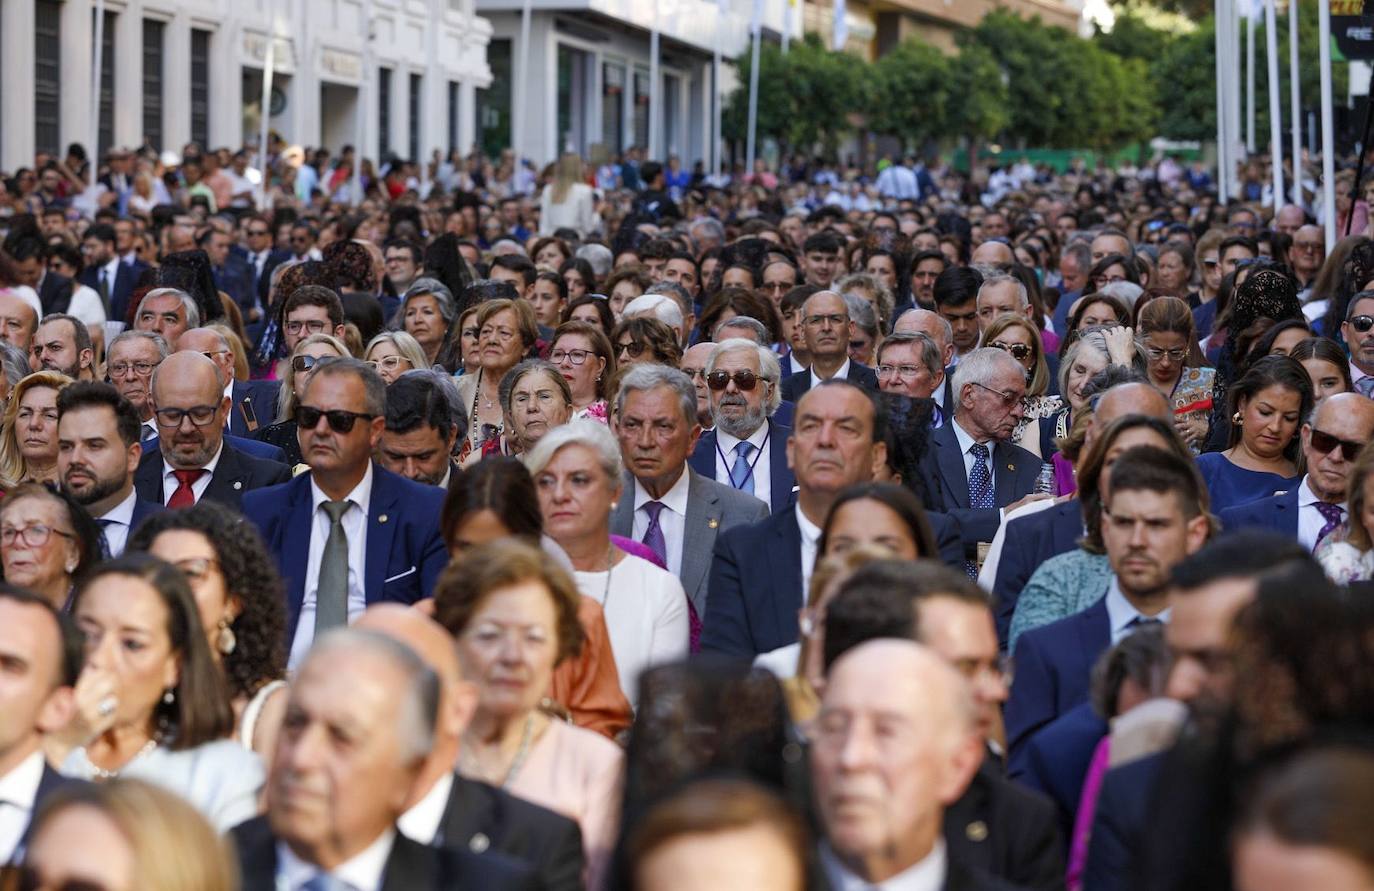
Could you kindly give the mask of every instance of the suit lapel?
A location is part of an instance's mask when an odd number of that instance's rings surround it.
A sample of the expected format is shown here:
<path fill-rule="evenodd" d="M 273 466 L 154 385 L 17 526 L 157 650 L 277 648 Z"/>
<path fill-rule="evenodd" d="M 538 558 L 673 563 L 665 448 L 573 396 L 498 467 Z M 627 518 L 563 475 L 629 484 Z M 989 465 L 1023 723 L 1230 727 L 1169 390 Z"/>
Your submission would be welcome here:
<path fill-rule="evenodd" d="M 775 622 L 783 637 L 787 636 L 784 630 L 796 627 L 798 611 L 805 601 L 806 592 L 802 591 L 801 532 L 794 509 L 787 509 L 776 516 L 769 541 L 767 558 L 771 568 L 770 579 L 784 581 L 771 590 L 790 594 L 793 599 L 776 598 L 773 605 Z"/>
<path fill-rule="evenodd" d="M 771 509 L 773 513 L 778 513 L 788 508 L 792 502 L 794 481 L 794 477 L 787 463 L 786 445 L 791 433 L 790 429 L 769 419 L 770 428 L 769 440 L 770 460 Z"/>
<path fill-rule="evenodd" d="M 1105 593 L 1093 606 L 1081 613 L 1078 625 L 1080 640 L 1079 651 L 1085 659 L 1089 669 L 1096 660 L 1099 654 L 1111 645 L 1111 631 L 1110 620 L 1106 605 Z"/>
<path fill-rule="evenodd" d="M 623 477 L 621 494 L 610 518 L 610 533 L 629 538 L 633 538 L 633 523 L 636 480 L 627 470 Z"/>
<path fill-rule="evenodd" d="M 1006 507 L 1014 501 L 1018 478 L 1021 468 L 1017 450 L 1008 443 L 998 442 L 993 450 L 995 493 L 995 500 L 998 507 Z"/>
<path fill-rule="evenodd" d="M 288 490 L 288 501 L 279 533 L 281 548 L 280 553 L 287 579 L 289 603 L 289 631 L 286 640 L 293 641 L 303 599 L 313 521 L 310 480 L 309 474 L 302 474 L 293 482 Z"/>
<path fill-rule="evenodd" d="M 382 875 L 381 891 L 415 891 L 419 889 L 446 887 L 438 884 L 433 864 L 438 855 L 397 833 Z"/>
<path fill-rule="evenodd" d="M 164 503 L 162 473 L 162 459 L 159 448 L 145 453 L 145 457 L 140 463 L 135 472 L 135 488 L 139 493 L 139 497 L 147 501 L 154 501 L 160 504 Z"/>
<path fill-rule="evenodd" d="M 459 850 L 469 850 L 472 837 L 484 828 L 498 825 L 492 814 L 492 796 L 479 794 L 480 790 L 472 783 L 455 774 L 451 789 L 440 824 L 443 846 Z"/>
<path fill-rule="evenodd" d="M 717 435 L 715 429 L 703 433 L 688 460 L 689 467 L 708 479 L 715 479 L 715 464 Z"/>
<path fill-rule="evenodd" d="M 203 497 L 233 506 L 240 505 L 247 477 L 247 471 L 236 450 L 226 442 L 223 444 L 220 457 Z"/>
<path fill-rule="evenodd" d="M 936 447 L 936 456 L 942 480 L 955 506 L 966 509 L 970 507 L 967 476 L 963 458 L 958 441 L 949 425 L 935 431 L 932 437 Z"/>
<path fill-rule="evenodd" d="M 702 478 L 688 467 L 685 472 L 689 474 L 688 503 L 686 512 L 680 578 L 686 592 L 695 602 L 697 593 L 702 587 L 709 569 L 715 541 L 722 515 L 718 494 L 702 484 Z M 704 614 L 704 603 L 696 603 L 699 614 Z"/>
<path fill-rule="evenodd" d="M 396 527 L 400 519 L 398 509 L 398 495 L 389 475 L 379 467 L 374 464 L 372 490 L 370 497 L 364 573 L 364 592 L 367 602 L 371 605 L 381 592 Z"/>

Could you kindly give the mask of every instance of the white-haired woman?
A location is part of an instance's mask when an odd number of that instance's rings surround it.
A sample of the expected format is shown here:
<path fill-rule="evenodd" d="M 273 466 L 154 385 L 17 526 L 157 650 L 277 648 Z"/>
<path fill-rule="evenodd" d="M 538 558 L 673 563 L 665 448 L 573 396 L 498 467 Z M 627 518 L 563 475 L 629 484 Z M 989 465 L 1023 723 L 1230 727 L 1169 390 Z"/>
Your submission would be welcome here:
<path fill-rule="evenodd" d="M 412 336 L 403 331 L 385 331 L 372 338 L 365 348 L 364 360 L 375 369 L 388 386 L 407 371 L 418 369 L 426 369 L 431 367 L 424 350 Z"/>
<path fill-rule="evenodd" d="M 600 603 L 604 611 L 623 692 L 635 703 L 638 677 L 646 667 L 687 657 L 689 642 L 689 619 L 686 593 L 676 576 L 641 558 L 629 554 L 612 544 L 610 533 L 610 514 L 622 492 L 623 467 L 618 443 L 607 427 L 591 419 L 578 419 L 546 433 L 524 457 L 535 483 L 546 532 L 565 550 L 572 562 L 580 592 Z"/>

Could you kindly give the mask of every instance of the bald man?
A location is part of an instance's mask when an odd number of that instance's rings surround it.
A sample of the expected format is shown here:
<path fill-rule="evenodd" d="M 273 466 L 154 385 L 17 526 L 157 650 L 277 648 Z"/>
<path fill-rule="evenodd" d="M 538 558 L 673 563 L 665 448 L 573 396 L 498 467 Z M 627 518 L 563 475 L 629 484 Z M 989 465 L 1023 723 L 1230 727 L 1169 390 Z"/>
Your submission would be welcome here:
<path fill-rule="evenodd" d="M 235 378 L 235 356 L 226 337 L 218 331 L 208 328 L 193 328 L 182 334 L 177 341 L 177 351 L 199 352 L 212 360 L 219 369 L 224 396 L 230 399 L 230 408 L 226 418 L 227 429 L 235 436 L 250 437 L 259 429 L 276 422 L 276 418 L 280 381 L 243 381 Z"/>
<path fill-rule="evenodd" d="M 976 714 L 967 682 L 938 656 L 919 643 L 882 638 L 862 644 L 846 652 L 831 666 L 813 736 L 811 767 L 816 802 L 825 838 L 820 847 L 820 860 L 831 887 L 952 888 L 982 891 L 1005 887 L 989 876 L 949 859 L 942 836 L 943 812 L 961 796 L 983 760 L 983 746 L 976 728 Z"/>
<path fill-rule="evenodd" d="M 153 372 L 149 389 L 159 436 L 156 446 L 149 442 L 135 475 L 135 487 L 139 498 L 173 508 L 188 507 L 207 497 L 239 511 L 245 491 L 290 481 L 290 469 L 280 462 L 254 457 L 225 441 L 225 420 L 230 401 L 224 396 L 219 369 L 212 360 L 197 352 L 178 352 L 163 360 Z"/>
<path fill-rule="evenodd" d="M 1002 648 L 1006 649 L 1013 615 L 1019 594 L 1037 567 L 1050 558 L 1073 550 L 1084 533 L 1081 505 L 1076 497 L 1037 510 L 1036 506 L 1007 522 L 1001 549 L 989 555 L 979 580 L 985 587 L 991 585 L 998 635 Z M 1080 456 L 1086 454 L 1098 434 L 1120 418 L 1131 414 L 1151 416 L 1172 425 L 1173 414 L 1168 401 L 1158 389 L 1143 380 L 1133 380 L 1112 386 L 1099 396 Z"/>
<path fill-rule="evenodd" d="M 481 782 L 463 778 L 455 772 L 462 735 L 476 707 L 478 693 L 474 684 L 463 679 L 452 638 L 440 625 L 416 609 L 396 603 L 381 603 L 368 608 L 353 627 L 382 634 L 410 647 L 440 680 L 440 694 L 432 750 L 419 775 L 397 826 L 402 834 L 414 841 L 433 846 L 465 849 L 477 853 L 492 851 L 523 862 L 537 872 L 546 891 L 578 891 L 582 886 L 583 853 L 581 835 L 577 822 Z"/>
<path fill-rule="evenodd" d="M 970 263 L 974 266 L 1001 267 L 1009 266 L 1015 262 L 1015 256 L 1010 246 L 1002 241 L 985 241 L 976 248 L 972 254 Z"/>

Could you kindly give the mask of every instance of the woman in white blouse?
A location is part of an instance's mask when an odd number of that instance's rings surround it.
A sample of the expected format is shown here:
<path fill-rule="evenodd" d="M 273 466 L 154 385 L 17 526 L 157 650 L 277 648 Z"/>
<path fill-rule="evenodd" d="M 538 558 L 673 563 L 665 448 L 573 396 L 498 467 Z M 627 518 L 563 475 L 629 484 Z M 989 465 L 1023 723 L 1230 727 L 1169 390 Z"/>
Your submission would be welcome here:
<path fill-rule="evenodd" d="M 553 181 L 546 186 L 540 196 L 539 235 L 551 235 L 561 228 L 571 228 L 585 235 L 600 229 L 600 221 L 596 213 L 596 200 L 594 190 L 585 182 L 581 157 L 572 153 L 565 153 L 558 162 Z"/>
<path fill-rule="evenodd" d="M 609 534 L 610 514 L 621 494 L 623 469 L 617 441 L 606 426 L 589 419 L 579 419 L 550 431 L 526 454 L 525 462 L 535 482 L 546 532 L 566 551 L 573 564 L 580 593 L 602 604 L 623 692 L 635 704 L 639 674 L 650 665 L 680 660 L 688 654 L 689 621 L 686 595 L 677 577 L 641 558 L 629 554 L 614 545 Z"/>

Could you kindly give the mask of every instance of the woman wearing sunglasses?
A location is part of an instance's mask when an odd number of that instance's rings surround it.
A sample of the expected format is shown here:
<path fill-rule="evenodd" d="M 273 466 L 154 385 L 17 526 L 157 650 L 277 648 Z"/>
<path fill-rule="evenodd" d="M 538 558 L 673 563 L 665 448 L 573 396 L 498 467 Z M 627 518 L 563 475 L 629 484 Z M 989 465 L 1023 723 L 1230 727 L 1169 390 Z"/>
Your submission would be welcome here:
<path fill-rule="evenodd" d="M 1039 419 L 1053 417 L 1066 406 L 1061 396 L 1046 395 L 1051 378 L 1039 333 L 1032 321 L 1024 315 L 1008 313 L 997 317 L 982 334 L 982 345 L 1008 352 L 1026 372 L 1027 388 L 1023 403 L 1024 415 L 1017 425 L 1012 442 L 1048 460 L 1051 450 L 1043 445 L 1039 430 Z"/>
<path fill-rule="evenodd" d="M 424 369 L 430 366 L 423 349 L 413 337 L 402 331 L 389 331 L 377 335 L 368 344 L 364 352 L 365 361 L 375 369 L 388 386 L 406 372 L 415 369 Z"/>
<path fill-rule="evenodd" d="M 305 338 L 298 344 L 289 361 L 284 364 L 285 369 L 279 399 L 277 416 L 286 419 L 261 429 L 256 436 L 259 440 L 282 448 L 287 457 L 287 463 L 293 467 L 304 463 L 297 435 L 297 424 L 294 418 L 295 410 L 303 393 L 309 373 L 321 359 L 346 357 L 350 354 L 342 341 L 328 334 L 315 334 Z"/>
<path fill-rule="evenodd" d="M 1162 296 L 1151 300 L 1141 308 L 1138 321 L 1137 339 L 1145 349 L 1148 379 L 1171 402 L 1176 429 L 1196 455 L 1208 432 L 1212 404 L 1215 369 L 1208 367 L 1198 348 L 1192 312 L 1184 301 L 1174 297 Z"/>

